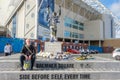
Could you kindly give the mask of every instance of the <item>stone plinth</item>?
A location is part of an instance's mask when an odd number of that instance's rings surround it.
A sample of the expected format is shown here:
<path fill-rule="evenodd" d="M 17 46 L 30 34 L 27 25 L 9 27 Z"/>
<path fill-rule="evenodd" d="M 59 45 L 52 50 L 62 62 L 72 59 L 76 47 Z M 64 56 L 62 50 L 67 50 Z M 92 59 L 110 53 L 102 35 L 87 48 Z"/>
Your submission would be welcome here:
<path fill-rule="evenodd" d="M 63 51 L 62 50 L 62 42 L 45 42 L 45 52 L 55 53 Z"/>

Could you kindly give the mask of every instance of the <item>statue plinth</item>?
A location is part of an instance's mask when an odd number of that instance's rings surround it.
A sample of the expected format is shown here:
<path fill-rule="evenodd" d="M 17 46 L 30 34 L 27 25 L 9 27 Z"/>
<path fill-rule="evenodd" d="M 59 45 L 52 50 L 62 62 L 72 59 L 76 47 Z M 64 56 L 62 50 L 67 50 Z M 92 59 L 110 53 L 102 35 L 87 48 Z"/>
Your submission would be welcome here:
<path fill-rule="evenodd" d="M 61 52 L 62 50 L 62 42 L 45 42 L 45 52 L 47 52 L 54 53 L 54 54 L 58 52 Z"/>

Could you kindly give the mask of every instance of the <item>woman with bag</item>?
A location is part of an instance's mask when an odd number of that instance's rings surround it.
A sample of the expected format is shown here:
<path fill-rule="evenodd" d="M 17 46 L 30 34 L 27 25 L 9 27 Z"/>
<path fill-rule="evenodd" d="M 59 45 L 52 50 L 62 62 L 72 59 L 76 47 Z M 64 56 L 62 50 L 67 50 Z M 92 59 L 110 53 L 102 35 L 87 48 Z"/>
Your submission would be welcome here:
<path fill-rule="evenodd" d="M 35 49 L 33 45 L 31 45 L 31 42 L 30 39 L 26 39 L 26 44 L 23 46 L 23 48 L 22 48 L 21 56 L 20 56 L 21 70 L 26 70 L 24 69 L 24 64 L 26 64 L 25 62 L 27 62 L 27 65 L 29 61 L 29 65 L 25 67 L 30 67 L 30 70 L 33 70 L 34 62 L 35 62 L 35 58 L 36 58 L 36 52 Z M 28 61 L 28 62 L 27 61 Z"/>

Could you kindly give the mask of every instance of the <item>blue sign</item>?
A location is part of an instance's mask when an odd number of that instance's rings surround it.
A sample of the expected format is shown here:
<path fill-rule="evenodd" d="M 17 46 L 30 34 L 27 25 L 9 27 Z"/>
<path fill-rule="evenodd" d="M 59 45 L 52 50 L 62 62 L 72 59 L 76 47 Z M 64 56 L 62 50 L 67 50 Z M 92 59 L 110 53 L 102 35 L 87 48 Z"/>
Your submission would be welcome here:
<path fill-rule="evenodd" d="M 51 16 L 54 10 L 54 0 L 38 0 L 38 24 L 41 25 L 41 26 L 46 28 L 49 29 L 49 23 L 48 18 L 49 20 L 50 14 Z"/>

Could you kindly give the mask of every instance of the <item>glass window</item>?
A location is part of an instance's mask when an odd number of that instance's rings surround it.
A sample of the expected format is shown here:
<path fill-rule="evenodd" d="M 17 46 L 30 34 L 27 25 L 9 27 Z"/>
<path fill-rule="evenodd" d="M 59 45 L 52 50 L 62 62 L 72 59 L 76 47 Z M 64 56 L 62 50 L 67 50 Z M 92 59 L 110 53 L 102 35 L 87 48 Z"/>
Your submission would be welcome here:
<path fill-rule="evenodd" d="M 78 25 L 73 25 L 74 30 L 75 29 L 78 29 Z"/>
<path fill-rule="evenodd" d="M 65 27 L 69 27 L 70 29 L 71 25 L 72 24 L 65 23 L 64 22 Z"/>
<path fill-rule="evenodd" d="M 34 33 L 30 33 L 32 34 L 29 36 L 34 37 Z"/>
<path fill-rule="evenodd" d="M 84 30 L 84 26 L 80 25 L 78 26 L 80 31 L 81 29 L 83 31 Z"/>
<path fill-rule="evenodd" d="M 64 22 L 65 27 L 68 27 L 81 30 L 83 31 L 84 29 L 84 24 L 75 20 L 71 19 L 73 18 L 65 17 Z"/>
<path fill-rule="evenodd" d="M 73 38 L 74 38 L 74 33 L 72 31 L 70 36 Z"/>
<path fill-rule="evenodd" d="M 78 38 L 78 33 L 74 33 L 74 38 Z"/>
<path fill-rule="evenodd" d="M 35 14 L 33 13 L 32 12 L 31 17 L 34 18 Z"/>
<path fill-rule="evenodd" d="M 79 34 L 79 38 L 81 39 L 82 38 L 83 40 L 84 36 L 83 34 Z"/>
<path fill-rule="evenodd" d="M 29 3 L 27 6 L 27 9 L 31 8 L 30 7 Z"/>
<path fill-rule="evenodd" d="M 79 24 L 82 26 L 84 26 L 84 24 L 82 23 Z"/>
<path fill-rule="evenodd" d="M 26 28 L 29 29 L 29 24 L 26 24 Z"/>
<path fill-rule="evenodd" d="M 70 31 L 64 31 L 64 36 L 66 37 L 70 37 L 71 33 L 70 35 Z"/>
<path fill-rule="evenodd" d="M 16 26 L 17 28 L 16 21 L 16 15 L 15 15 L 12 20 L 13 20 L 12 25 L 13 23 L 12 30 L 12 35 L 11 33 L 12 37 L 14 37 L 16 36 Z"/>
<path fill-rule="evenodd" d="M 74 38 L 78 38 L 78 33 L 72 32 L 71 31 L 70 37 Z"/>

